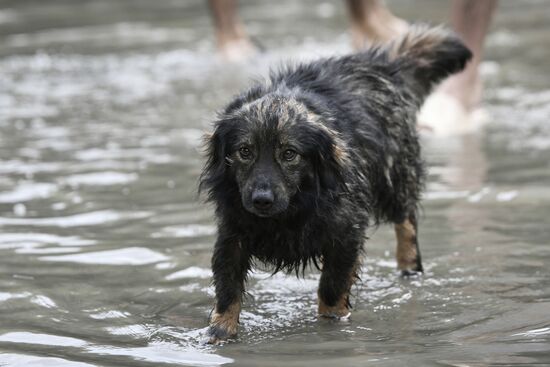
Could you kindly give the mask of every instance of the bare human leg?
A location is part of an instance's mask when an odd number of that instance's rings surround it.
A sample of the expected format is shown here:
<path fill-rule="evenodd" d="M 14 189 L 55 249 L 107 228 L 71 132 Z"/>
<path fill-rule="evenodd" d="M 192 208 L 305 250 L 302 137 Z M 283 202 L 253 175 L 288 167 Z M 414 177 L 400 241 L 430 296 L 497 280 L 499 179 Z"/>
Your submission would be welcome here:
<path fill-rule="evenodd" d="M 246 34 L 245 29 L 243 25 L 238 18 L 237 9 L 237 0 L 209 0 L 209 5 L 214 23 L 217 45 L 220 55 L 227 61 L 241 61 L 246 59 L 253 55 L 257 52 L 256 48 L 252 43 Z"/>
<path fill-rule="evenodd" d="M 386 42 L 405 32 L 408 27 L 407 22 L 395 16 L 386 8 L 381 0 L 347 0 L 346 2 L 350 16 L 351 24 L 352 40 L 354 48 L 358 50 L 365 48 L 368 45 L 376 43 Z"/>
<path fill-rule="evenodd" d="M 453 28 L 473 53 L 473 58 L 463 71 L 446 79 L 426 101 L 419 116 L 419 127 L 433 132 L 438 135 L 448 135 L 473 131 L 483 122 L 484 117 L 478 107 L 481 98 L 482 86 L 478 71 L 483 55 L 483 46 L 493 13 L 496 7 L 497 0 L 453 0 L 451 10 L 451 23 Z"/>
<path fill-rule="evenodd" d="M 480 100 L 482 87 L 478 70 L 483 54 L 483 47 L 485 39 L 496 4 L 497 0 L 454 0 L 452 3 L 451 14 L 451 23 L 453 28 L 473 53 L 473 58 L 464 70 L 460 73 L 450 77 L 441 85 L 440 90 L 454 97 L 463 104 L 466 110 L 470 111 L 477 106 Z"/>

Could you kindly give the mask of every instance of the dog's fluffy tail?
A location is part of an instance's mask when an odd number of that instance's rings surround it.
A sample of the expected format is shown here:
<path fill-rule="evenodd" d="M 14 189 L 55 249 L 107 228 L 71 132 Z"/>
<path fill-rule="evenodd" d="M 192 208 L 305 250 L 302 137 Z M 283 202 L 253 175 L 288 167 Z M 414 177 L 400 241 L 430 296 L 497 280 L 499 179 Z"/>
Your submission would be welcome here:
<path fill-rule="evenodd" d="M 421 97 L 425 97 L 430 93 L 432 86 L 451 74 L 461 71 L 472 57 L 472 53 L 454 33 L 442 27 L 430 28 L 424 25 L 415 25 L 399 39 L 387 46 L 386 51 L 390 61 L 394 63 L 398 71 L 405 74 L 409 79 L 410 85 Z"/>

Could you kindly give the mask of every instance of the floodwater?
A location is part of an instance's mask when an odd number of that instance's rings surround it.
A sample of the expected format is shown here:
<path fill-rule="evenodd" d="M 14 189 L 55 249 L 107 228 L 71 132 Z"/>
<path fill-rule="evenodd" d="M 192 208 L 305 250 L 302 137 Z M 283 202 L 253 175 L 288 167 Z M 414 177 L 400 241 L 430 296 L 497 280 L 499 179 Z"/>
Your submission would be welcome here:
<path fill-rule="evenodd" d="M 288 58 L 305 59 L 351 51 L 345 10 L 341 2 L 290 1 L 264 2 L 240 1 L 249 32 L 267 51 L 245 64 L 225 64 L 216 59 L 209 16 L 203 1 L 5 0 L 0 2 L 0 366 L 177 366 L 181 365 L 296 366 L 429 366 L 550 365 L 550 3 L 543 1 L 502 2 L 493 24 L 482 72 L 487 85 L 483 105 L 489 121 L 481 131 L 465 136 L 423 138 L 424 151 L 431 170 L 419 229 L 426 274 L 419 279 L 403 280 L 395 272 L 393 229 L 384 226 L 370 233 L 361 283 L 353 288 L 354 310 L 351 321 L 338 323 L 316 319 L 316 271 L 300 279 L 258 271 L 250 278 L 238 340 L 218 347 L 200 344 L 213 301 L 209 263 L 215 232 L 211 208 L 197 200 L 196 185 L 202 162 L 200 138 L 217 110 L 252 77 L 265 74 L 268 67 Z M 397 15 L 439 23 L 447 17 L 447 2 L 389 2 Z"/>

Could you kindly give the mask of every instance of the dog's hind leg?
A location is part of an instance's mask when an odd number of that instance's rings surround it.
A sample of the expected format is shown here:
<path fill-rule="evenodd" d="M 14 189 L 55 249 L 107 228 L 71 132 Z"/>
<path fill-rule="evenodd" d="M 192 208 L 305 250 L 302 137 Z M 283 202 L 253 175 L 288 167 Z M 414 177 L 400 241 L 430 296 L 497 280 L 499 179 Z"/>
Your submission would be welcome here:
<path fill-rule="evenodd" d="M 349 300 L 350 291 L 353 284 L 358 277 L 358 271 L 360 267 L 357 248 L 349 252 L 345 251 L 333 251 L 329 254 L 324 255 L 322 272 L 318 292 L 319 301 L 318 302 L 318 312 L 320 316 L 330 318 L 341 319 L 345 319 L 350 316 L 351 304 Z"/>
<path fill-rule="evenodd" d="M 417 233 L 418 226 L 417 225 L 416 215 L 414 213 L 407 216 L 401 223 L 395 223 L 395 231 L 397 239 L 397 247 L 396 256 L 398 268 L 401 272 L 402 276 L 408 276 L 413 275 L 419 272 L 423 272 L 423 269 L 419 247 Z"/>

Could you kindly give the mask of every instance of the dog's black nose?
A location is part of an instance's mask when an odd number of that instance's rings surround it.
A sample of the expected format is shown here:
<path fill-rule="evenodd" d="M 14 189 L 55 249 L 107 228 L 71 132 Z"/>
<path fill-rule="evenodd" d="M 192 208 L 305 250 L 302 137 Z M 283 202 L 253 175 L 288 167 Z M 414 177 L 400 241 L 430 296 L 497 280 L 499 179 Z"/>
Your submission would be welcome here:
<path fill-rule="evenodd" d="M 270 190 L 257 190 L 253 192 L 252 197 L 252 201 L 255 208 L 261 210 L 266 210 L 270 208 L 273 204 L 274 200 L 274 196 L 272 191 Z"/>

